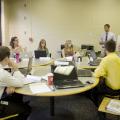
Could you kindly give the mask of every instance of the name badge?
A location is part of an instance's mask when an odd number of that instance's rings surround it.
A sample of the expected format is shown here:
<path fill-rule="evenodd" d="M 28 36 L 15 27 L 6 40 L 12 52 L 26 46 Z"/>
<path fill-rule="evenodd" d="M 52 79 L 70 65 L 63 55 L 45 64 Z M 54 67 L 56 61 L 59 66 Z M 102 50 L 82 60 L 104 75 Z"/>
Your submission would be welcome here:
<path fill-rule="evenodd" d="M 0 101 L 0 104 L 4 105 L 8 105 L 8 102 L 6 101 Z"/>

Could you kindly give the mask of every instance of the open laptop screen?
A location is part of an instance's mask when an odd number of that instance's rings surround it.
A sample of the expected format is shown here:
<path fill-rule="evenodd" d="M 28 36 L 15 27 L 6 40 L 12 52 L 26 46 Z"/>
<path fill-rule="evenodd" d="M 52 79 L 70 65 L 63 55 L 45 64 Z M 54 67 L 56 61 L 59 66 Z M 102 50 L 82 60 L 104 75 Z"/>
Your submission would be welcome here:
<path fill-rule="evenodd" d="M 27 70 L 25 75 L 28 75 L 32 69 L 32 63 L 33 59 L 34 58 L 30 57 L 28 63 L 28 65 Z"/>
<path fill-rule="evenodd" d="M 35 58 L 38 59 L 41 57 L 47 57 L 46 51 L 35 50 L 34 52 L 35 54 Z"/>
<path fill-rule="evenodd" d="M 94 50 L 90 50 L 89 53 L 91 58 L 92 56 L 93 60 L 96 60 L 97 58 L 96 54 Z"/>

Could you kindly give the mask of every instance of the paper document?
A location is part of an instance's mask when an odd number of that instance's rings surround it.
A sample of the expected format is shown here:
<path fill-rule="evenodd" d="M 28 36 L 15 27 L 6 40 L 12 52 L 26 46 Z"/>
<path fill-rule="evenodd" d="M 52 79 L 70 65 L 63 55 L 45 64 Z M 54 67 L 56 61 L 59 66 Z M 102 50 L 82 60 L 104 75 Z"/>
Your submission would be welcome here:
<path fill-rule="evenodd" d="M 49 57 L 40 57 L 40 59 L 39 57 L 40 61 L 50 61 L 51 58 Z"/>
<path fill-rule="evenodd" d="M 54 63 L 56 66 L 61 65 L 69 65 L 69 62 L 59 61 L 55 61 Z"/>
<path fill-rule="evenodd" d="M 75 56 L 77 57 L 81 56 L 80 53 L 81 52 L 76 52 Z"/>
<path fill-rule="evenodd" d="M 51 90 L 46 84 L 36 83 L 34 84 L 30 84 L 29 87 L 33 94 L 41 93 L 50 92 Z"/>
<path fill-rule="evenodd" d="M 110 101 L 106 108 L 108 111 L 115 113 L 120 114 L 120 101 L 118 100 L 113 100 L 115 99 L 111 100 Z"/>
<path fill-rule="evenodd" d="M 72 71 L 74 67 L 75 66 L 57 66 L 54 71 L 54 73 L 56 73 L 64 75 L 69 75 Z"/>
<path fill-rule="evenodd" d="M 73 61 L 73 56 L 68 56 L 70 57 L 65 57 L 67 62 L 68 61 L 70 61 L 68 62 Z"/>
<path fill-rule="evenodd" d="M 40 82 L 42 78 L 39 76 L 37 76 L 27 75 L 25 79 L 24 80 L 24 84 L 27 84 L 35 82 Z"/>

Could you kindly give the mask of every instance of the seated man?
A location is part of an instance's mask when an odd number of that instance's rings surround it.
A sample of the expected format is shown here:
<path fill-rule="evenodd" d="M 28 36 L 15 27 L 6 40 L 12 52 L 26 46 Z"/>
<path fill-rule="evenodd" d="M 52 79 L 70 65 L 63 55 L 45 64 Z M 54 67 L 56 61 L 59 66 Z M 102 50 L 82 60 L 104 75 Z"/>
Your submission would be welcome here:
<path fill-rule="evenodd" d="M 97 87 L 98 93 L 95 95 L 103 94 L 101 95 L 105 94 L 114 95 L 112 96 L 116 95 L 120 95 L 120 59 L 115 52 L 116 46 L 116 42 L 113 40 L 109 40 L 111 41 L 107 41 L 105 44 L 105 48 L 107 56 L 103 58 L 100 64 L 96 70 L 95 71 L 94 76 L 98 78 L 103 77 L 104 77 L 104 79 L 103 83 L 98 85 Z"/>
<path fill-rule="evenodd" d="M 28 116 L 30 113 L 30 108 L 29 106 L 24 104 L 25 103 L 19 102 L 9 101 L 10 97 L 10 95 L 8 95 L 14 93 L 16 87 L 23 87 L 24 84 L 23 81 L 24 76 L 19 72 L 17 67 L 16 64 L 15 64 L 9 59 L 10 53 L 10 49 L 7 47 L 1 46 L 0 49 L 0 118 L 3 117 L 15 114 L 19 114 L 18 118 L 17 116 L 16 119 L 17 120 L 26 120 Z M 13 69 L 13 70 L 12 74 L 5 70 L 4 71 L 4 67 L 7 65 Z"/>

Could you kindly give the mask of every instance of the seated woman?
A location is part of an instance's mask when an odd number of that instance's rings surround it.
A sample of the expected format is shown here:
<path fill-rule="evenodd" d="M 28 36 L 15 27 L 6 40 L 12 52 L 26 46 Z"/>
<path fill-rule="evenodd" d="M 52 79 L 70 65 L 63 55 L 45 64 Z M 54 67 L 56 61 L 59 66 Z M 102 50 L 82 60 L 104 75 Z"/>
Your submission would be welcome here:
<path fill-rule="evenodd" d="M 39 43 L 38 50 L 42 51 L 46 51 L 46 55 L 49 56 L 50 56 L 48 49 L 46 46 L 46 42 L 45 39 L 41 39 Z"/>
<path fill-rule="evenodd" d="M 14 36 L 16 37 L 12 37 L 10 43 L 10 45 L 11 49 L 10 47 L 12 55 L 16 54 L 17 53 L 22 53 L 23 52 L 23 48 L 19 45 L 19 41 L 18 37 Z"/>
<path fill-rule="evenodd" d="M 62 57 L 74 56 L 73 55 L 75 54 L 72 42 L 71 40 L 66 40 L 64 47 L 62 51 Z"/>

